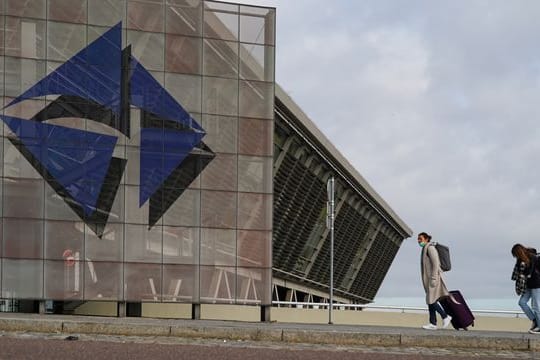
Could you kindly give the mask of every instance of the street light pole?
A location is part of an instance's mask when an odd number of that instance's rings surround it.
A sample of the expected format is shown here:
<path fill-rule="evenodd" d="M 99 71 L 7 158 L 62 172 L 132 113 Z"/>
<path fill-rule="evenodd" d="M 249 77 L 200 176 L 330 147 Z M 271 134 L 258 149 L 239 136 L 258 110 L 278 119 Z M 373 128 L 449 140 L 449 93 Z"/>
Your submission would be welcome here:
<path fill-rule="evenodd" d="M 333 323 L 332 313 L 333 305 L 333 289 L 334 285 L 333 280 L 333 276 L 334 268 L 333 270 L 334 250 L 334 210 L 335 201 L 334 197 L 335 183 L 333 175 L 327 182 L 327 192 L 328 196 L 327 209 L 327 226 L 330 230 L 330 272 L 329 307 L 329 324 Z"/>

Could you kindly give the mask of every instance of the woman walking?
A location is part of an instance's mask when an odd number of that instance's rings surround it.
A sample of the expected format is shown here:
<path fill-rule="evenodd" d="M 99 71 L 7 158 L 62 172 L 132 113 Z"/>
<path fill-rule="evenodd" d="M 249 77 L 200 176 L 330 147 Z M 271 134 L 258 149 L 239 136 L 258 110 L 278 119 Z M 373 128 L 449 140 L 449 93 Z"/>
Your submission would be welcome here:
<path fill-rule="evenodd" d="M 528 318 L 533 322 L 530 330 L 531 333 L 540 333 L 540 329 L 538 328 L 540 304 L 540 277 L 536 268 L 537 257 L 536 256 L 536 250 L 532 248 L 528 248 L 520 244 L 515 244 L 512 248 L 511 253 L 516 259 L 516 263 L 511 277 L 515 282 L 515 291 L 520 297 L 518 303 L 520 307 Z M 532 299 L 532 310 L 528 303 Z"/>
<path fill-rule="evenodd" d="M 429 311 L 429 324 L 422 326 L 426 330 L 437 330 L 437 322 L 436 313 L 439 313 L 443 320 L 443 328 L 445 328 L 451 323 L 451 316 L 448 316 L 438 301 L 442 297 L 450 295 L 441 276 L 442 272 L 440 265 L 439 256 L 434 244 L 430 242 L 432 237 L 423 231 L 418 236 L 418 245 L 422 248 L 421 257 L 421 269 L 422 281 L 426 294 L 426 301 Z"/>

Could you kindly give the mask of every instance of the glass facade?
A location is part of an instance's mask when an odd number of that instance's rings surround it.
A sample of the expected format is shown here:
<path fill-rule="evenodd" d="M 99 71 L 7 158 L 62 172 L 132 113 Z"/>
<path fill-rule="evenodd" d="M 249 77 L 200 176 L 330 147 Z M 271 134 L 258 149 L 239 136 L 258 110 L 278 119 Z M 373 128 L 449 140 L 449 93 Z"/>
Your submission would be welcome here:
<path fill-rule="evenodd" d="M 139 302 L 163 302 L 265 304 L 271 303 L 272 231 L 272 194 L 275 25 L 275 9 L 198 0 L 1 0 L 0 5 L 0 56 L 2 100 L 0 150 L 0 200 L 0 298 L 67 300 L 105 300 Z"/>

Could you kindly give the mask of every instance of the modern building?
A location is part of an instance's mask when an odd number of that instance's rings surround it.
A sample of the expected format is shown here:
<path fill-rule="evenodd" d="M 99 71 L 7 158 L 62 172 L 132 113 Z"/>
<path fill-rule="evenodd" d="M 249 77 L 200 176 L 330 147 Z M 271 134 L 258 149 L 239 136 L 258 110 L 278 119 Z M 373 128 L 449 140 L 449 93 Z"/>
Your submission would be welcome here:
<path fill-rule="evenodd" d="M 187 304 L 190 316 L 198 316 L 201 304 L 257 305 L 267 310 L 273 299 L 291 298 L 298 295 L 323 297 L 328 288 L 328 233 L 324 226 L 327 177 L 336 176 L 338 187 L 336 230 L 336 294 L 342 302 L 368 302 L 373 299 L 403 239 L 412 232 L 274 82 L 275 34 L 275 9 L 202 0 L 0 0 L 0 66 L 2 70 L 1 187 L 0 298 L 40 304 L 43 312 L 48 300 L 71 312 L 89 302 L 119 304 L 119 314 L 142 313 L 141 304 Z"/>

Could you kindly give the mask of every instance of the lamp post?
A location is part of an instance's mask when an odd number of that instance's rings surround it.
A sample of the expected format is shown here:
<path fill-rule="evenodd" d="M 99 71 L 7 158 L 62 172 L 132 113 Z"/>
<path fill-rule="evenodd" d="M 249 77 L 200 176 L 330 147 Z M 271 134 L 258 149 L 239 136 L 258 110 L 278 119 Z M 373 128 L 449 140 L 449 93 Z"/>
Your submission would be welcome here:
<path fill-rule="evenodd" d="M 334 212 L 335 208 L 334 197 L 335 183 L 333 175 L 327 182 L 327 193 L 328 197 L 327 206 L 327 226 L 330 230 L 330 275 L 329 298 L 329 324 L 333 323 L 332 315 L 333 303 L 333 271 L 334 249 Z"/>

